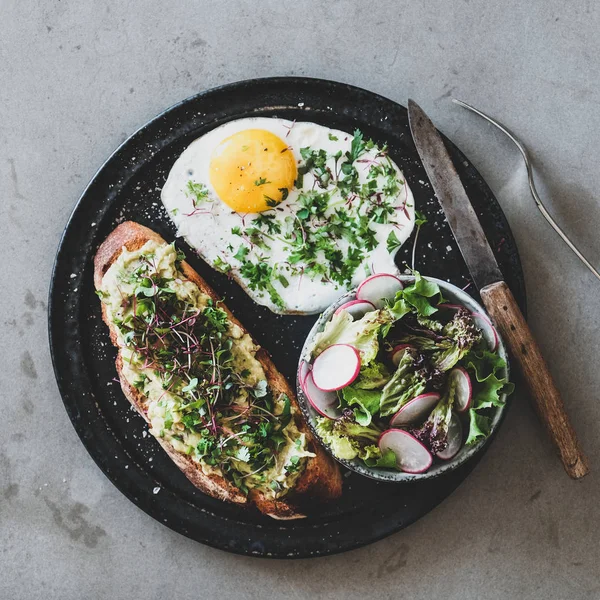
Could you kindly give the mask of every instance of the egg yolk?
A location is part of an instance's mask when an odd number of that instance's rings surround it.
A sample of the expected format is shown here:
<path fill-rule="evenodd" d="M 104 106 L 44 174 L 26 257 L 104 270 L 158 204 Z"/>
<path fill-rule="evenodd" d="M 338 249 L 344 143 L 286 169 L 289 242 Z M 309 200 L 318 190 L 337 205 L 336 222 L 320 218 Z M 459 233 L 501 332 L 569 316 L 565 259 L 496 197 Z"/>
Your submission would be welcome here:
<path fill-rule="evenodd" d="M 209 169 L 210 181 L 219 198 L 236 212 L 247 213 L 258 213 L 272 208 L 286 198 L 289 191 L 293 186 L 297 176 L 297 169 L 293 153 L 282 139 L 267 130 L 254 129 L 241 131 L 223 140 L 213 151 Z"/>

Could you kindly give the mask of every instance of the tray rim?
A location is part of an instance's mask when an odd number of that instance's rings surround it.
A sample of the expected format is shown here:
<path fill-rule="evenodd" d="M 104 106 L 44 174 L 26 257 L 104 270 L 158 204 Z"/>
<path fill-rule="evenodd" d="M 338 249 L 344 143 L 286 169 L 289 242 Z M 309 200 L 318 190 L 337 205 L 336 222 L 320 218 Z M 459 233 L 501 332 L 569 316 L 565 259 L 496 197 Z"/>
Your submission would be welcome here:
<path fill-rule="evenodd" d="M 76 423 L 72 408 L 67 401 L 69 394 L 59 368 L 58 359 L 54 341 L 54 331 L 56 320 L 54 303 L 56 295 L 61 291 L 57 289 L 57 272 L 66 249 L 65 244 L 69 231 L 79 216 L 84 200 L 102 173 L 118 158 L 121 151 L 139 136 L 163 119 L 167 115 L 177 109 L 211 95 L 254 85 L 271 85 L 295 83 L 299 86 L 310 85 L 339 86 L 360 94 L 366 94 L 385 103 L 391 103 L 402 109 L 407 110 L 402 104 L 375 92 L 343 82 L 309 77 L 294 77 L 279 76 L 255 78 L 228 83 L 198 92 L 171 105 L 143 124 L 117 146 L 96 170 L 78 198 L 71 211 L 64 229 L 60 237 L 52 268 L 48 296 L 48 338 L 53 369 L 60 395 L 72 425 L 89 455 L 103 473 L 117 489 L 140 509 L 154 519 L 172 530 L 211 547 L 241 555 L 258 556 L 273 558 L 307 558 L 334 554 L 362 547 L 380 540 L 410 525 L 427 513 L 365 539 L 346 544 L 340 549 L 329 549 L 325 551 L 307 553 L 303 551 L 290 555 L 270 553 L 230 547 L 214 542 L 210 538 L 202 539 L 161 518 L 151 511 L 152 497 L 145 504 L 129 490 L 117 476 L 106 469 L 102 457 L 98 455 L 96 444 L 85 437 L 85 428 Z M 522 266 L 517 246 L 509 224 L 494 194 L 475 166 L 469 161 L 471 169 L 478 175 L 481 184 L 495 201 L 507 225 L 507 233 L 514 248 L 514 259 L 518 268 L 520 283 L 522 287 L 522 310 L 526 309 L 526 292 Z M 481 453 L 467 464 L 470 468 L 464 477 L 441 499 L 434 504 L 427 512 L 434 509 L 460 485 L 486 452 L 496 434 L 496 430 Z M 463 158 L 465 156 L 460 149 L 450 142 Z M 503 419 L 510 407 L 510 400 L 503 414 Z M 220 516 L 212 514 L 216 519 Z M 165 494 L 171 492 L 164 490 Z"/>

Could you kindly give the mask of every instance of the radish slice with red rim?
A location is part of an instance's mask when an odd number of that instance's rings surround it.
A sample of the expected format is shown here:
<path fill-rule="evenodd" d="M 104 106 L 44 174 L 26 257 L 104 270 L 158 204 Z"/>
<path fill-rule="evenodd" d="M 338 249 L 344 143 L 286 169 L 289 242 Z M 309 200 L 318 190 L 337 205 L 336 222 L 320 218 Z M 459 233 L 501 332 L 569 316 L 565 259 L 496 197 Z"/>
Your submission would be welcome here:
<path fill-rule="evenodd" d="M 300 363 L 298 371 L 298 380 L 303 391 L 306 393 L 305 386 L 305 380 L 308 374 L 311 370 L 311 365 L 307 361 L 303 360 Z"/>
<path fill-rule="evenodd" d="M 310 404 L 319 415 L 332 419 L 336 419 L 341 416 L 341 412 L 338 406 L 338 398 L 336 392 L 329 392 L 321 390 L 315 385 L 312 372 L 308 372 L 304 381 L 303 390 Z"/>
<path fill-rule="evenodd" d="M 405 350 L 410 349 L 415 349 L 415 347 L 409 344 L 403 344 L 395 346 L 392 350 L 391 355 L 392 362 L 396 368 L 399 364 L 403 354 Z"/>
<path fill-rule="evenodd" d="M 422 473 L 428 470 L 432 463 L 432 455 L 422 443 L 409 433 L 401 429 L 388 429 L 382 433 L 379 439 L 379 448 L 383 453 L 390 449 L 395 453 L 398 468 L 407 473 L 416 474 Z"/>
<path fill-rule="evenodd" d="M 462 424 L 459 417 L 453 413 L 448 427 L 448 444 L 446 448 L 435 455 L 442 460 L 449 460 L 455 457 L 458 453 L 462 446 L 463 438 L 463 431 Z"/>
<path fill-rule="evenodd" d="M 393 301 L 397 292 L 403 289 L 403 284 L 396 276 L 386 273 L 381 273 L 370 276 L 366 279 L 358 286 L 356 294 L 357 299 L 367 301 L 371 303 L 377 308 L 382 308 L 385 304 L 385 300 Z"/>
<path fill-rule="evenodd" d="M 370 302 L 366 300 L 361 300 L 357 299 L 345 303 L 336 309 L 334 315 L 336 315 L 343 310 L 347 311 L 353 318 L 355 320 L 362 318 L 365 314 L 374 310 L 375 310 L 375 306 Z"/>
<path fill-rule="evenodd" d="M 347 344 L 334 344 L 323 351 L 314 361 L 312 371 L 312 377 L 314 382 L 317 387 L 324 391 L 335 391 L 351 384 L 359 374 L 361 362 L 359 352 L 353 347 Z"/>
<path fill-rule="evenodd" d="M 472 396 L 472 388 L 471 379 L 467 371 L 462 367 L 456 367 L 449 372 L 449 385 L 455 385 L 455 394 L 454 405 L 456 410 L 460 413 L 464 412 L 470 407 Z"/>
<path fill-rule="evenodd" d="M 440 400 L 440 394 L 435 392 L 420 394 L 401 407 L 399 411 L 391 418 L 390 423 L 391 427 L 402 427 L 410 425 L 423 420 L 430 414 Z"/>
<path fill-rule="evenodd" d="M 495 328 L 488 317 L 482 313 L 473 313 L 472 316 L 475 324 L 482 332 L 483 337 L 489 346 L 490 351 L 495 351 L 498 347 L 499 343 L 499 339 Z"/>

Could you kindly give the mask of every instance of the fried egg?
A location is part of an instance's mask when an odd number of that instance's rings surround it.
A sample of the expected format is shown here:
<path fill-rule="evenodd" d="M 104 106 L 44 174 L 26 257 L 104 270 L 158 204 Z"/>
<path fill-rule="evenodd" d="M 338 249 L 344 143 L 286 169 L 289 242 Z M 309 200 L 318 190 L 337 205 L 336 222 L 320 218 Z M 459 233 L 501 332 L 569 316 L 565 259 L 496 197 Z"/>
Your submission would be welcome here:
<path fill-rule="evenodd" d="M 397 271 L 393 256 L 409 236 L 414 226 L 414 199 L 401 171 L 388 155 L 387 148 L 365 139 L 359 131 L 350 133 L 307 122 L 296 122 L 275 118 L 247 118 L 226 123 L 195 140 L 177 159 L 162 190 L 161 198 L 180 235 L 214 268 L 235 278 L 253 300 L 277 313 L 311 314 L 320 312 L 371 273 Z"/>

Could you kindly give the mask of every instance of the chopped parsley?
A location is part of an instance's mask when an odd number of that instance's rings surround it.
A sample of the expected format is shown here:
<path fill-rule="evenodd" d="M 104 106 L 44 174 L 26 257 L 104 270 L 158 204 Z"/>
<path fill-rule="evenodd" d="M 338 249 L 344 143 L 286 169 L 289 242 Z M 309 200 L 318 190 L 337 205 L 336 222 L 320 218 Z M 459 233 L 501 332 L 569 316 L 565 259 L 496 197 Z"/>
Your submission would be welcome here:
<path fill-rule="evenodd" d="M 222 273 L 227 273 L 232 270 L 230 269 L 232 268 L 230 264 L 223 260 L 221 257 L 217 256 L 213 263 L 214 268 Z"/>
<path fill-rule="evenodd" d="M 420 227 L 428 222 L 426 216 L 419 212 L 420 211 L 415 210 L 415 226 Z"/>
<path fill-rule="evenodd" d="M 252 222 L 255 227 L 259 229 L 264 229 L 268 234 L 272 235 L 281 234 L 281 227 L 280 223 L 276 220 L 276 215 L 270 212 L 264 212 L 259 214 Z"/>
<path fill-rule="evenodd" d="M 284 306 L 283 300 L 273 285 L 273 281 L 276 277 L 276 273 L 274 267 L 270 266 L 265 260 L 261 260 L 254 262 L 245 258 L 246 252 L 240 260 L 241 262 L 240 274 L 247 282 L 251 290 L 262 291 L 267 292 L 271 300 L 277 307 L 282 309 Z M 241 253 L 239 249 L 237 254 Z"/>
<path fill-rule="evenodd" d="M 240 263 L 240 274 L 251 289 L 268 294 L 277 307 L 282 307 L 282 299 L 274 285 L 289 286 L 289 276 L 297 276 L 332 283 L 340 287 L 349 287 L 359 269 L 369 270 L 366 261 L 369 253 L 378 246 L 376 225 L 399 225 L 398 214 L 409 216 L 406 207 L 397 201 L 405 184 L 389 157 L 386 146 L 379 147 L 371 140 L 366 139 L 360 130 L 355 130 L 347 152 L 338 151 L 332 154 L 323 149 L 307 147 L 299 149 L 301 160 L 297 170 L 296 187 L 299 193 L 285 216 L 281 219 L 279 203 L 289 197 L 289 188 L 280 188 L 281 200 L 264 195 L 267 206 L 271 209 L 259 214 L 251 222 L 231 228 L 232 235 L 241 237 L 244 243 L 238 248 L 234 256 Z M 283 256 L 274 267 L 267 262 L 268 251 L 276 241 L 283 250 Z M 386 245 L 388 252 L 393 253 L 402 243 L 393 229 L 388 235 Z M 312 175 L 312 189 L 303 188 L 308 174 Z M 255 186 L 267 183 L 264 177 L 255 181 Z M 329 133 L 329 140 L 337 141 L 337 137 Z"/>
<path fill-rule="evenodd" d="M 268 196 L 269 195 L 265 195 L 263 196 L 268 207 L 274 207 L 276 206 L 281 202 L 273 198 Z"/>
<path fill-rule="evenodd" d="M 241 244 L 243 245 L 240 245 L 235 255 L 234 254 L 234 258 L 240 261 L 244 261 L 246 256 L 249 252 L 249 247 L 245 245 Z"/>
<path fill-rule="evenodd" d="M 189 180 L 187 184 L 186 191 L 186 195 L 192 199 L 193 206 L 196 208 L 201 204 L 209 200 L 209 193 L 207 188 L 204 184 L 200 183 L 196 183 L 191 180 Z"/>
<path fill-rule="evenodd" d="M 386 242 L 386 246 L 389 253 L 392 253 L 402 245 L 402 243 L 397 237 L 395 231 L 391 230 L 389 234 Z"/>
<path fill-rule="evenodd" d="M 420 212 L 415 210 L 415 221 L 416 229 L 413 243 L 412 254 L 412 269 L 415 270 L 416 256 L 416 250 L 418 237 L 422 226 L 427 223 L 427 218 Z"/>

